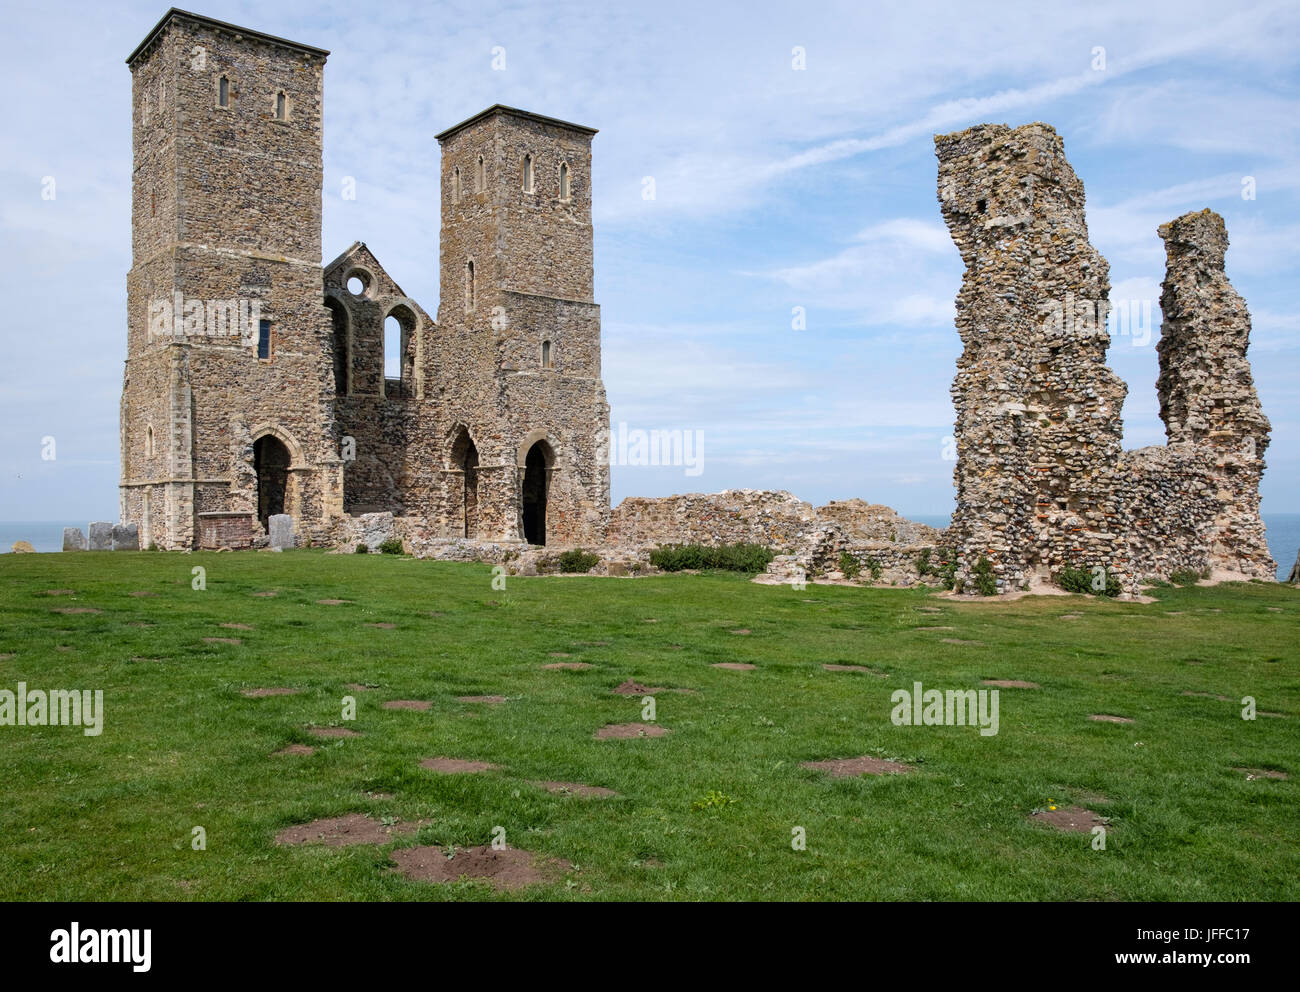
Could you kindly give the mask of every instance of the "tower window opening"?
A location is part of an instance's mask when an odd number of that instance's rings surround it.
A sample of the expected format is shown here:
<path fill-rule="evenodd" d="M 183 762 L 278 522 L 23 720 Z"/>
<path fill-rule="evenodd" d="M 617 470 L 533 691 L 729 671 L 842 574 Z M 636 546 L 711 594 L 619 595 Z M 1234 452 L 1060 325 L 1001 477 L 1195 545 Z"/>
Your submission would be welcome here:
<path fill-rule="evenodd" d="M 465 292 L 465 304 L 466 310 L 472 310 L 475 305 L 475 279 L 474 262 L 471 260 L 466 263 Z"/>
<path fill-rule="evenodd" d="M 560 198 L 567 201 L 570 197 L 569 169 L 566 163 L 562 163 L 560 167 L 559 180 Z"/>
<path fill-rule="evenodd" d="M 456 167 L 453 172 L 452 181 L 452 203 L 458 203 L 460 199 L 461 189 L 461 180 L 459 167 Z"/>
<path fill-rule="evenodd" d="M 483 157 L 480 155 L 477 160 L 475 179 L 475 192 L 480 193 L 484 191 L 485 187 L 485 169 Z"/>
<path fill-rule="evenodd" d="M 260 359 L 269 359 L 271 350 L 271 322 L 265 319 L 259 320 L 259 327 L 257 347 L 257 357 Z"/>
<path fill-rule="evenodd" d="M 534 191 L 533 174 L 533 163 L 531 155 L 526 154 L 523 159 L 522 172 L 522 187 L 524 191 L 530 193 Z"/>
<path fill-rule="evenodd" d="M 282 91 L 277 93 L 276 102 L 276 108 L 275 115 L 278 120 L 286 120 L 287 108 L 286 94 Z"/>
<path fill-rule="evenodd" d="M 549 369 L 552 367 L 551 352 L 551 342 L 547 340 L 542 341 L 541 360 L 542 368 Z"/>
<path fill-rule="evenodd" d="M 229 107 L 229 80 L 225 75 L 219 78 L 218 91 L 218 106 L 224 108 Z"/>

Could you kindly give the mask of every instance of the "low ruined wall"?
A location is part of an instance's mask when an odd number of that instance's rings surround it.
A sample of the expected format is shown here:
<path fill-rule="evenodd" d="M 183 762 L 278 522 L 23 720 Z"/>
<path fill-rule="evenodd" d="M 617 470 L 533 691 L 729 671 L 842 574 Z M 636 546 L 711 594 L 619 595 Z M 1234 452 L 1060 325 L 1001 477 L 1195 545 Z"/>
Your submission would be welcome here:
<path fill-rule="evenodd" d="M 713 494 L 690 494 L 659 498 L 629 497 L 611 512 L 606 538 L 606 545 L 634 547 L 653 544 L 696 543 L 711 545 L 742 542 L 756 543 L 777 549 L 794 548 L 808 543 L 820 522 L 811 505 L 784 491 L 728 490 Z"/>

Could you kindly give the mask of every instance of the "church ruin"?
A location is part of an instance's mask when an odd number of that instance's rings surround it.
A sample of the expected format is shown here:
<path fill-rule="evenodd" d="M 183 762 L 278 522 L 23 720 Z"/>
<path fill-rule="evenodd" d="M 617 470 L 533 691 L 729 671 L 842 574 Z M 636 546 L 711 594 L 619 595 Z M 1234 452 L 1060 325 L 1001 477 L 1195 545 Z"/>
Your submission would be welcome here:
<path fill-rule="evenodd" d="M 376 509 L 416 520 L 427 536 L 541 544 L 598 540 L 609 505 L 609 467 L 601 446 L 609 417 L 600 371 L 600 316 L 594 299 L 590 176 L 593 129 L 498 105 L 436 135 L 441 147 L 440 305 L 436 319 L 404 293 L 363 243 L 321 266 L 323 74 L 327 51 L 172 9 L 127 59 L 133 78 L 133 263 L 128 279 L 128 345 L 121 406 L 121 519 L 139 523 L 142 547 L 248 547 L 275 514 L 291 514 L 300 543 L 330 544 L 343 539 L 353 515 Z M 397 375 L 385 373 L 385 322 L 393 317 L 400 328 Z"/>
<path fill-rule="evenodd" d="M 139 527 L 140 546 L 179 549 L 264 545 L 270 517 L 291 514 L 296 544 L 342 547 L 394 537 L 416 555 L 511 561 L 528 545 L 599 548 L 611 574 L 662 542 L 754 541 L 783 550 L 768 578 L 835 575 L 841 566 L 904 582 L 927 581 L 929 562 L 946 561 L 957 588 L 974 592 L 976 567 L 991 568 L 999 593 L 1054 581 L 1065 568 L 1104 572 L 1130 592 L 1143 579 L 1188 569 L 1222 578 L 1274 577 L 1259 511 L 1259 483 L 1270 436 L 1246 359 L 1251 318 L 1224 274 L 1225 224 L 1211 211 L 1187 214 L 1161 227 L 1168 255 L 1157 387 L 1169 444 L 1128 452 L 1121 447 L 1125 384 L 1106 366 L 1109 266 L 1087 239 L 1083 188 L 1051 126 L 987 124 L 935 138 L 941 212 L 966 267 L 956 307 L 963 349 L 951 391 L 956 413 L 956 511 L 945 533 L 906 521 L 890 510 L 854 499 L 816 509 L 788 494 L 744 490 L 626 501 L 610 511 L 608 406 L 601 378 L 600 309 L 594 301 L 590 128 L 497 104 L 440 134 L 440 299 L 436 318 L 405 293 L 363 242 L 321 265 L 323 50 L 172 8 L 127 60 L 133 79 L 133 263 L 128 278 L 127 354 L 121 405 L 121 519 Z"/>

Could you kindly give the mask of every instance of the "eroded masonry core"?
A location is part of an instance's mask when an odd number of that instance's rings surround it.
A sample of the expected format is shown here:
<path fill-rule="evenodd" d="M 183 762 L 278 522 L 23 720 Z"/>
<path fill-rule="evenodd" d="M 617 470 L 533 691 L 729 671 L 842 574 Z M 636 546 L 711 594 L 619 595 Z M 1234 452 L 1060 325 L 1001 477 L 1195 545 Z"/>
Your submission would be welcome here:
<path fill-rule="evenodd" d="M 957 502 L 950 532 L 962 571 L 968 578 L 981 557 L 989 559 L 1001 592 L 1048 580 L 1067 568 L 1102 569 L 1125 585 L 1182 568 L 1265 578 L 1276 569 L 1264 545 L 1257 490 L 1270 428 L 1259 407 L 1245 354 L 1251 325 L 1244 304 L 1228 283 L 1223 266 L 1227 238 L 1221 218 L 1209 211 L 1186 215 L 1160 228 L 1168 250 L 1158 388 L 1170 445 L 1124 452 L 1121 443 L 1125 385 L 1105 364 L 1109 302 L 1108 264 L 1087 239 L 1083 185 L 1066 160 L 1060 136 L 1044 123 L 1013 128 L 990 124 L 935 138 L 941 211 L 966 268 L 957 302 L 957 327 L 964 345 L 951 391 L 956 410 Z"/>

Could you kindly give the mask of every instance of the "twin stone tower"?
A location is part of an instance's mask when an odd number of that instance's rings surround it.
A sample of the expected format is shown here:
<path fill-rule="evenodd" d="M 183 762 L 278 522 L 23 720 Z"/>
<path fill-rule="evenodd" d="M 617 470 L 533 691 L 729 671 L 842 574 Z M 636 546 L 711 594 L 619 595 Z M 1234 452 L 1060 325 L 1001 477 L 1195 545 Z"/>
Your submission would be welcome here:
<path fill-rule="evenodd" d="M 498 105 L 440 133 L 440 301 L 436 320 L 405 294 L 362 242 L 321 266 L 323 50 L 172 8 L 127 59 L 133 78 L 133 264 L 128 277 L 128 336 L 121 411 L 121 519 L 139 524 L 141 544 L 176 549 L 250 546 L 275 514 L 292 514 L 299 543 L 337 544 L 354 514 L 383 510 L 408 519 L 423 538 L 599 546 L 610 533 L 608 407 L 600 374 L 600 313 L 593 299 L 590 128 Z M 957 415 L 956 511 L 940 551 L 953 554 L 969 591 L 978 560 L 988 559 L 1002 592 L 1050 579 L 1066 567 L 1104 569 L 1123 583 L 1184 568 L 1266 579 L 1274 575 L 1260 520 L 1258 486 L 1269 436 L 1246 359 L 1250 316 L 1223 274 L 1227 235 L 1217 214 L 1188 214 L 1161 228 L 1168 252 L 1158 390 L 1170 444 L 1126 453 L 1121 445 L 1124 384 L 1105 366 L 1108 265 L 1087 240 L 1083 190 L 1050 126 L 985 125 L 936 139 L 941 210 L 967 269 L 956 305 L 964 349 L 952 389 Z"/>

